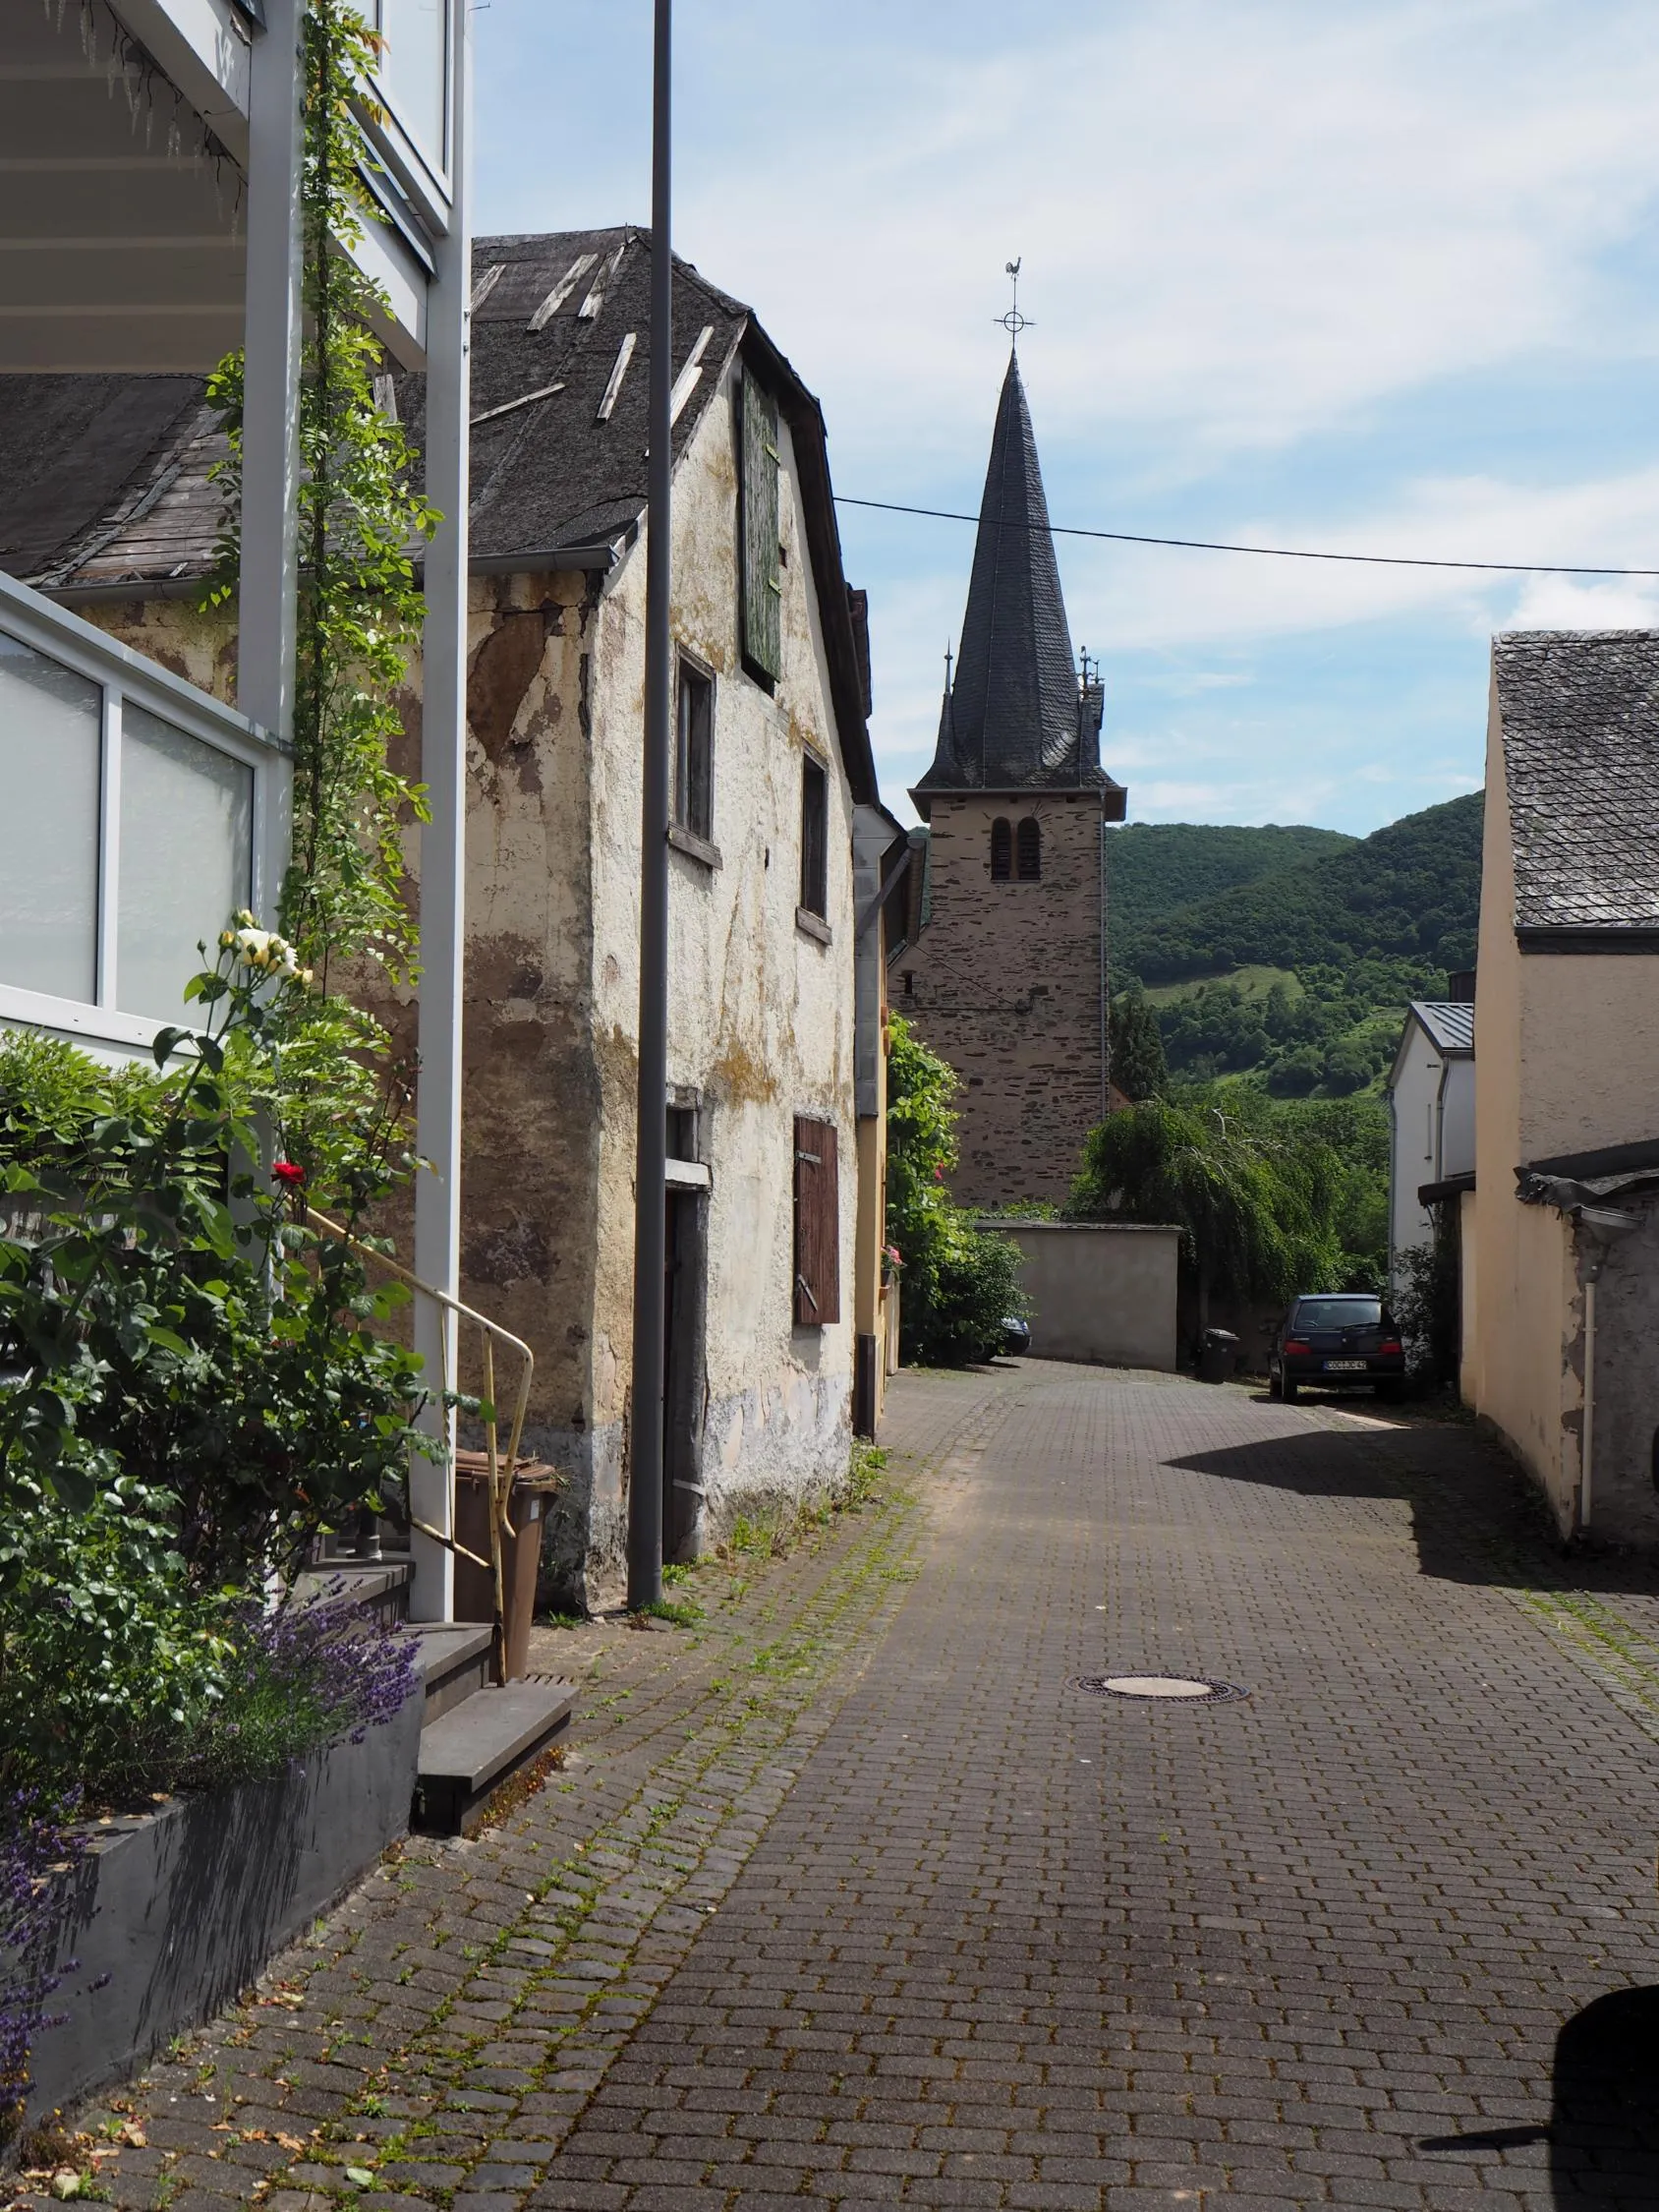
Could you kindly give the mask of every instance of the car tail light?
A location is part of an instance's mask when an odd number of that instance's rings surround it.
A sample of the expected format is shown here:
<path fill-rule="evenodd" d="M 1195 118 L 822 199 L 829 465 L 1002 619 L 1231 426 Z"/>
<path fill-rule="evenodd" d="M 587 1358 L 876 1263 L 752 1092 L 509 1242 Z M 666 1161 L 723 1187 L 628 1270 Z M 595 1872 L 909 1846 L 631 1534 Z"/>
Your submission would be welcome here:
<path fill-rule="evenodd" d="M 1402 1354 L 1402 1343 L 1398 1338 L 1391 1338 L 1381 1342 L 1378 1348 L 1380 1356 L 1399 1356 Z"/>
<path fill-rule="evenodd" d="M 1308 1355 L 1312 1348 L 1308 1342 L 1296 1339 L 1287 1339 L 1283 1346 L 1283 1350 L 1286 1354 L 1294 1355 Z"/>

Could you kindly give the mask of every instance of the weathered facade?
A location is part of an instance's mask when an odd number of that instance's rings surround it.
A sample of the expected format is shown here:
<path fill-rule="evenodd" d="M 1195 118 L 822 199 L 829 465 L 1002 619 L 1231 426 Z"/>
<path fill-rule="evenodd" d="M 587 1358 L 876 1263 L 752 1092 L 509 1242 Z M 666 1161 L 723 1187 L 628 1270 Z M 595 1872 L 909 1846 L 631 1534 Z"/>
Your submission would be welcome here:
<path fill-rule="evenodd" d="M 861 601 L 842 576 L 820 411 L 746 309 L 677 264 L 673 603 L 679 728 L 670 863 L 669 1124 L 665 1543 L 684 1557 L 739 1515 L 792 1506 L 843 1477 L 854 1425 L 874 1428 L 883 1378 L 882 1207 L 885 1177 L 884 895 L 903 834 L 880 806 L 867 731 L 869 669 Z M 476 241 L 461 1296 L 528 1340 L 538 1361 L 527 1444 L 570 1473 L 548 1535 L 553 1585 L 567 1602 L 605 1599 L 619 1578 L 626 1501 L 635 1200 L 639 860 L 645 637 L 644 442 L 649 368 L 649 240 L 622 231 Z M 153 582 L 205 553 L 197 494 L 210 450 L 186 406 L 171 433 L 179 470 L 142 521 L 59 580 L 157 659 L 220 685 L 229 674 L 223 631 Z M 396 398 L 420 446 L 421 381 L 402 378 Z M 420 669 L 404 707 L 412 743 L 420 726 Z M 149 587 L 122 585 L 142 554 Z"/>
<path fill-rule="evenodd" d="M 1563 1529 L 1649 1546 L 1659 1542 L 1659 1382 L 1651 1353 L 1659 1311 L 1659 633 L 1519 633 L 1495 640 L 1486 788 L 1479 979 L 1474 1028 L 1478 1070 L 1474 1189 L 1462 1195 L 1463 1395 L 1531 1471 Z"/>
<path fill-rule="evenodd" d="M 1122 819 L 1127 795 L 1098 765 L 1103 690 L 1075 669 L 1031 423 L 1015 357 L 1011 356 L 999 407 L 958 660 L 944 696 L 936 759 L 911 795 L 929 830 L 917 844 L 905 940 L 894 956 L 894 1006 L 963 1078 L 956 1197 L 972 1205 L 1065 1198 L 1088 1132 L 1107 1112 L 1109 1061 L 1105 824 Z"/>

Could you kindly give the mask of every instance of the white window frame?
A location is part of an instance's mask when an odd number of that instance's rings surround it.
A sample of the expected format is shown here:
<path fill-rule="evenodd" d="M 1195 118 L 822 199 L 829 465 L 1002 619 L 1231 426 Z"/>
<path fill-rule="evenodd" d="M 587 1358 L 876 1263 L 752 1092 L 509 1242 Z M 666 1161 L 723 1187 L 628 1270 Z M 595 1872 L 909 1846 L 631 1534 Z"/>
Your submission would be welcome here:
<path fill-rule="evenodd" d="M 368 135 L 389 163 L 401 186 L 407 191 L 420 212 L 444 232 L 449 228 L 454 197 L 453 163 L 457 15 L 470 0 L 448 0 L 445 25 L 443 95 L 443 147 L 436 149 L 425 148 L 398 111 L 395 100 L 376 75 L 372 86 L 372 97 L 382 111 L 380 118 L 362 116 Z M 373 0 L 369 12 L 377 30 L 382 20 L 381 0 Z"/>
<path fill-rule="evenodd" d="M 254 722 L 0 571 L 0 630 L 97 684 L 101 692 L 95 998 L 86 1002 L 31 991 L 0 979 L 0 1025 L 26 1024 L 104 1044 L 147 1050 L 164 1020 L 118 1011 L 117 945 L 123 708 L 127 700 L 253 771 L 250 907 L 262 921 L 273 915 L 283 870 L 292 776 L 291 751 Z"/>

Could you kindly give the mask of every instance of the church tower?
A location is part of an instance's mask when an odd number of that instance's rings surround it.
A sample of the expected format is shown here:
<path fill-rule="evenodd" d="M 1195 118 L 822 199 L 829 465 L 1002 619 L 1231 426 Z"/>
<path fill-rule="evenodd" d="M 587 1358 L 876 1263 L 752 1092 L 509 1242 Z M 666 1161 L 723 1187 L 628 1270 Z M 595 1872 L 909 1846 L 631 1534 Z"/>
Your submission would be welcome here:
<path fill-rule="evenodd" d="M 955 674 L 947 670 L 935 760 L 910 795 L 929 829 L 915 840 L 907 938 L 893 961 L 892 1006 L 961 1077 L 960 1166 L 951 1189 L 960 1203 L 983 1206 L 1066 1197 L 1087 1133 L 1106 1114 L 1108 1065 L 1104 826 L 1123 818 L 1127 792 L 1099 766 L 1103 687 L 1074 662 L 1032 426 L 1015 354 L 1011 353 L 998 410 Z"/>

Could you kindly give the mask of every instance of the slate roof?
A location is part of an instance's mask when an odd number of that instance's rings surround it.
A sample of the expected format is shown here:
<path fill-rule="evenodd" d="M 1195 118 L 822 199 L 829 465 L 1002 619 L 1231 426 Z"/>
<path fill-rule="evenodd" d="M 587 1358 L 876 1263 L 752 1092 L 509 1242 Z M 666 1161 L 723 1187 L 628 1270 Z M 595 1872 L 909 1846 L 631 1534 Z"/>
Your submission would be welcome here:
<path fill-rule="evenodd" d="M 1473 1004 L 1437 1002 L 1410 1002 L 1409 1011 L 1417 1019 L 1435 1046 L 1444 1053 L 1455 1055 L 1471 1055 L 1474 1047 L 1474 1008 Z"/>
<path fill-rule="evenodd" d="M 599 543 L 635 525 L 646 503 L 650 255 L 649 234 L 622 228 L 474 240 L 471 550 L 475 560 Z M 206 474 L 224 448 L 195 378 L 37 376 L 0 378 L 0 566 L 43 588 L 189 577 L 207 567 L 218 526 L 219 504 Z M 703 351 L 674 433 L 676 455 L 694 435 L 732 353 L 751 324 L 750 311 L 675 257 L 675 359 L 683 365 L 701 340 Z M 395 378 L 398 410 L 419 451 L 425 429 L 425 378 L 406 374 Z M 609 412 L 600 412 L 629 334 L 634 341 Z"/>
<path fill-rule="evenodd" d="M 482 237 L 473 240 L 471 561 L 507 570 L 515 557 L 576 552 L 631 536 L 647 507 L 650 233 L 622 226 L 589 231 Z M 221 513 L 208 472 L 225 447 L 195 377 L 20 376 L 0 378 L 0 568 L 68 599 L 124 585 L 181 589 L 209 567 Z M 675 257 L 674 356 L 684 396 L 673 430 L 676 457 L 693 437 L 739 347 L 773 390 L 791 434 L 842 750 L 856 797 L 879 799 L 869 738 L 868 612 L 844 582 L 822 411 L 748 308 Z M 425 377 L 404 374 L 394 379 L 398 410 L 418 452 L 425 431 Z"/>
<path fill-rule="evenodd" d="M 919 783 L 917 793 L 945 789 L 1115 786 L 1100 768 L 1098 750 L 1103 695 L 1098 684 L 1081 691 L 1074 661 L 1033 429 L 1016 356 L 1011 353 L 997 415 L 954 678 L 944 694 L 935 760 Z"/>
<path fill-rule="evenodd" d="M 188 564 L 200 543 L 210 549 L 217 526 L 218 501 L 209 497 L 204 471 L 214 451 L 195 449 L 211 429 L 199 377 L 174 375 L 33 375 L 0 377 L 0 568 L 39 586 L 53 587 L 75 574 L 100 575 L 111 563 L 98 556 L 120 540 L 113 561 L 118 570 L 166 577 L 180 561 Z M 187 495 L 192 486 L 201 495 L 202 512 L 193 513 Z"/>
<path fill-rule="evenodd" d="M 1524 942 L 1530 932 L 1649 931 L 1659 928 L 1659 631 L 1509 633 L 1494 639 L 1493 660 L 1515 860 L 1515 927 Z"/>

